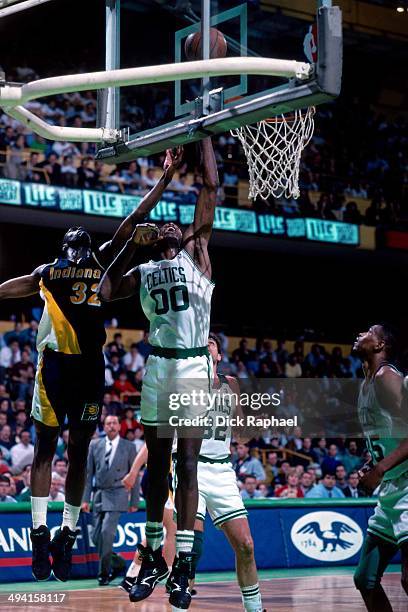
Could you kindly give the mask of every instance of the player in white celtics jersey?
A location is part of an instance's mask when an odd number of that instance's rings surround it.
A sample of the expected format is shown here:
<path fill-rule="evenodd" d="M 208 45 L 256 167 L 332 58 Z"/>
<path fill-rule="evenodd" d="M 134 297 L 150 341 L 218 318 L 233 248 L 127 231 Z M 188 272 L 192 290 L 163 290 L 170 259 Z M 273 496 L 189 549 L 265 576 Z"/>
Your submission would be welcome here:
<path fill-rule="evenodd" d="M 217 397 L 217 401 L 207 415 L 214 423 L 205 430 L 198 462 L 198 481 L 199 499 L 194 530 L 194 544 L 193 549 L 196 554 L 193 569 L 195 570 L 202 552 L 205 514 L 207 509 L 215 526 L 223 530 L 231 545 L 236 556 L 237 576 L 242 595 L 243 607 L 248 612 L 262 612 L 262 605 L 256 567 L 253 542 L 247 517 L 247 513 L 237 485 L 235 472 L 232 466 L 230 454 L 231 426 L 216 425 L 217 417 L 243 416 L 236 399 L 241 391 L 235 378 L 217 375 L 217 367 L 221 357 L 220 341 L 216 335 L 210 334 L 208 341 L 208 347 L 212 359 L 214 375 L 213 389 Z M 137 456 L 128 475 L 124 478 L 123 483 L 129 491 L 134 486 L 141 467 L 146 461 L 147 453 L 144 446 Z M 122 583 L 123 588 L 129 591 L 136 580 L 137 568 L 135 559 Z M 169 546 L 169 525 L 167 524 L 165 546 Z M 174 464 L 177 465 L 177 448 L 175 444 Z M 172 499 L 167 502 L 172 506 Z"/>
<path fill-rule="evenodd" d="M 195 525 L 195 537 L 193 550 L 197 553 L 194 563 L 195 567 L 201 555 L 203 543 L 204 522 L 207 509 L 215 526 L 223 531 L 235 553 L 237 576 L 242 597 L 243 609 L 249 612 L 262 612 L 262 602 L 259 588 L 253 541 L 251 534 L 246 510 L 237 485 L 235 472 L 231 464 L 230 445 L 232 432 L 230 426 L 224 426 L 222 418 L 217 421 L 217 417 L 226 417 L 242 416 L 242 412 L 236 399 L 240 392 L 237 380 L 229 376 L 217 375 L 217 366 L 221 359 L 221 346 L 217 335 L 210 334 L 208 345 L 213 364 L 214 374 L 213 389 L 220 398 L 208 412 L 208 416 L 214 424 L 206 429 L 200 452 L 198 464 L 198 478 L 199 500 Z M 247 441 L 239 436 L 241 442 Z"/>
<path fill-rule="evenodd" d="M 382 575 L 399 548 L 402 556 L 402 586 L 408 595 L 408 437 L 407 418 L 408 414 L 403 382 L 403 376 L 392 363 L 394 357 L 396 342 L 395 337 L 387 325 L 373 325 L 368 331 L 359 334 L 353 347 L 363 360 L 365 375 L 365 379 L 361 386 L 358 401 L 358 415 L 373 461 L 372 465 L 366 465 L 359 472 L 360 484 L 371 493 L 380 485 L 377 506 L 368 523 L 368 531 L 362 550 L 360 561 L 354 577 L 355 585 L 360 591 L 369 612 L 392 612 L 392 607 L 381 585 Z"/>
<path fill-rule="evenodd" d="M 102 299 L 111 300 L 132 296 L 139 292 L 142 307 L 150 323 L 149 338 L 152 347 L 143 384 L 141 403 L 141 414 L 148 451 L 148 469 L 151 485 L 148 489 L 146 499 L 147 522 L 146 527 L 147 547 L 139 546 L 142 564 L 137 580 L 130 594 L 131 601 L 139 601 L 149 596 L 158 582 L 167 576 L 168 568 L 162 556 L 161 545 L 163 534 L 163 511 L 168 495 L 168 476 L 172 450 L 173 431 L 165 437 L 159 434 L 159 427 L 169 425 L 170 416 L 176 414 L 169 409 L 169 393 L 192 392 L 195 388 L 209 392 L 212 370 L 207 344 L 210 321 L 210 306 L 213 287 L 208 247 L 214 219 L 218 181 L 217 167 L 211 140 L 207 137 L 199 144 L 203 178 L 203 186 L 198 197 L 192 224 L 183 232 L 173 223 L 167 223 L 159 230 L 155 226 L 147 224 L 138 227 L 125 247 L 103 276 L 99 292 Z M 175 607 L 187 609 L 192 601 L 187 582 L 192 571 L 194 530 L 194 523 L 198 502 L 197 463 L 202 437 L 191 431 L 191 438 L 179 437 L 177 475 L 179 484 L 175 496 L 179 510 L 177 522 L 176 545 L 177 554 L 167 585 L 170 595 L 169 601 Z M 158 258 L 128 271 L 139 246 L 153 244 Z M 177 411 L 177 417 L 205 415 L 207 406 L 190 403 Z"/>

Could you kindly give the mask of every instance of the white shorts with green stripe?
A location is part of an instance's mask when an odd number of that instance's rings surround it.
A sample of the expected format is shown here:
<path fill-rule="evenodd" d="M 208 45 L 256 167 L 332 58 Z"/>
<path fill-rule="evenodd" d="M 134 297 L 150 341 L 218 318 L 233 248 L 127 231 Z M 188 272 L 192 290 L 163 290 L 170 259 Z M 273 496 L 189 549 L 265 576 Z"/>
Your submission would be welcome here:
<path fill-rule="evenodd" d="M 204 521 L 207 509 L 214 525 L 219 528 L 226 522 L 239 518 L 246 517 L 248 513 L 245 507 L 236 482 L 236 474 L 230 462 L 226 463 L 210 463 L 198 461 L 198 479 L 199 499 L 197 513 L 197 518 Z"/>
<path fill-rule="evenodd" d="M 408 473 L 405 473 L 395 479 L 383 481 L 380 487 L 379 493 L 378 502 L 373 515 L 369 518 L 368 525 L 368 532 L 381 538 L 390 543 L 399 545 L 408 540 Z"/>
<path fill-rule="evenodd" d="M 168 426 L 170 417 L 184 418 L 191 419 L 198 416 L 206 416 L 209 401 L 202 402 L 198 399 L 202 390 L 207 401 L 208 395 L 212 387 L 213 371 L 209 355 L 203 355 L 178 359 L 163 357 L 155 355 L 150 355 L 147 361 L 146 372 L 143 382 L 141 398 L 141 424 L 149 426 Z M 195 400 L 185 405 L 178 402 L 177 397 L 189 395 Z"/>

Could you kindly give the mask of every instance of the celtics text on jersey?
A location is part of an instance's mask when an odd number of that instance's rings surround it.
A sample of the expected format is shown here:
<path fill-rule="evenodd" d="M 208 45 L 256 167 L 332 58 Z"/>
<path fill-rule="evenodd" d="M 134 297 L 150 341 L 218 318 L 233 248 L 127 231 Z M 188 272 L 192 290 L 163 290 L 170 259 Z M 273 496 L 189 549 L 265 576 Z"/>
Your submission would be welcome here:
<path fill-rule="evenodd" d="M 214 283 L 203 274 L 186 250 L 182 249 L 173 259 L 148 262 L 139 266 L 141 283 L 140 288 L 140 297 L 143 310 L 150 323 L 149 342 L 154 346 L 165 348 L 173 348 L 188 349 L 207 346 L 210 323 L 211 300 Z"/>

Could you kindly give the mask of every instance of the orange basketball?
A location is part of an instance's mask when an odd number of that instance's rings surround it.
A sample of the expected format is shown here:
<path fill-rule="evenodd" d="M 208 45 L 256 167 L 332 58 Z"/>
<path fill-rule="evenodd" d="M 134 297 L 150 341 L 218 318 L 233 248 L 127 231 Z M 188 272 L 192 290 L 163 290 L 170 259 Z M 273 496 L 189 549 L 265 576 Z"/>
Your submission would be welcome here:
<path fill-rule="evenodd" d="M 210 58 L 221 58 L 226 56 L 227 50 L 227 43 L 223 34 L 215 28 L 210 28 Z M 201 32 L 197 32 L 189 35 L 186 40 L 184 48 L 187 59 L 191 61 L 202 59 L 202 51 Z"/>

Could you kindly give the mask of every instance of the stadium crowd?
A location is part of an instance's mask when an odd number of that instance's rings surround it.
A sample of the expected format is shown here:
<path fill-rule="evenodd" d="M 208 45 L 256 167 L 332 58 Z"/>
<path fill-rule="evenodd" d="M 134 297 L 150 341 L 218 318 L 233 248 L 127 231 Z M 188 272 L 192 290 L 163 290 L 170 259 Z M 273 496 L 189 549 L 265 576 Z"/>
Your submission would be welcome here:
<path fill-rule="evenodd" d="M 242 498 L 322 497 L 327 498 L 364 496 L 358 485 L 357 469 L 370 459 L 362 438 L 347 438 L 340 431 L 336 436 L 312 438 L 302 432 L 301 426 L 288 430 L 264 429 L 248 442 L 232 439 L 231 454 Z M 34 383 L 36 356 L 35 345 L 38 323 L 33 319 L 27 328 L 18 323 L 0 337 L 0 501 L 27 501 L 30 495 L 30 470 L 34 452 L 35 432 L 29 415 Z M 284 381 L 313 379 L 320 383 L 340 384 L 341 379 L 357 380 L 361 374 L 361 363 L 354 355 L 344 356 L 340 347 L 334 347 L 330 353 L 321 345 L 315 343 L 305 355 L 303 340 L 298 340 L 294 345 L 293 352 L 289 352 L 284 341 L 273 342 L 259 338 L 253 350 L 245 338 L 233 352 L 228 351 L 228 337 L 221 332 L 219 337 L 222 348 L 222 360 L 219 365 L 219 372 L 236 376 L 243 385 L 267 381 L 278 386 Z M 134 443 L 138 452 L 143 444 L 143 427 L 139 421 L 139 405 L 145 365 L 149 352 L 148 334 L 128 347 L 124 346 L 121 333 L 117 331 L 105 348 L 105 390 L 101 422 L 94 436 L 104 436 L 103 422 L 107 415 L 118 415 L 121 420 L 121 435 Z M 65 476 L 67 469 L 67 429 L 61 433 L 53 466 L 50 501 L 63 501 Z M 306 416 L 313 401 L 313 393 L 306 394 L 305 405 L 294 394 L 288 392 L 281 408 L 281 415 L 292 415 L 294 408 Z M 334 399 L 326 393 L 326 399 L 329 403 Z"/>
<path fill-rule="evenodd" d="M 343 96 L 341 100 L 317 110 L 314 135 L 302 158 L 299 184 L 301 192 L 300 199 L 258 199 L 253 206 L 259 211 L 288 216 L 304 216 L 378 226 L 388 226 L 407 217 L 408 156 L 407 152 L 408 124 L 405 118 L 389 118 L 370 110 L 360 101 Z M 0 117 L 0 176 L 32 182 L 137 195 L 142 195 L 156 183 L 163 159 L 161 155 L 111 167 L 94 160 L 95 144 L 46 141 L 3 113 Z M 45 101 L 30 101 L 27 108 L 51 124 L 78 127 L 93 127 L 96 119 L 96 96 L 92 91 L 51 97 Z M 130 97 L 123 99 L 121 123 L 135 132 L 172 120 L 172 104 L 166 88 L 140 87 L 138 98 Z M 243 152 L 236 138 L 227 134 L 213 138 L 221 182 L 219 201 L 229 206 L 236 206 L 238 202 L 238 187 L 241 179 L 247 179 L 247 168 Z M 187 158 L 165 196 L 187 203 L 194 201 L 201 187 L 200 176 Z M 16 68 L 15 80 L 21 82 L 39 77 L 32 68 Z M 355 199 L 370 201 L 369 205 L 359 207 Z"/>

